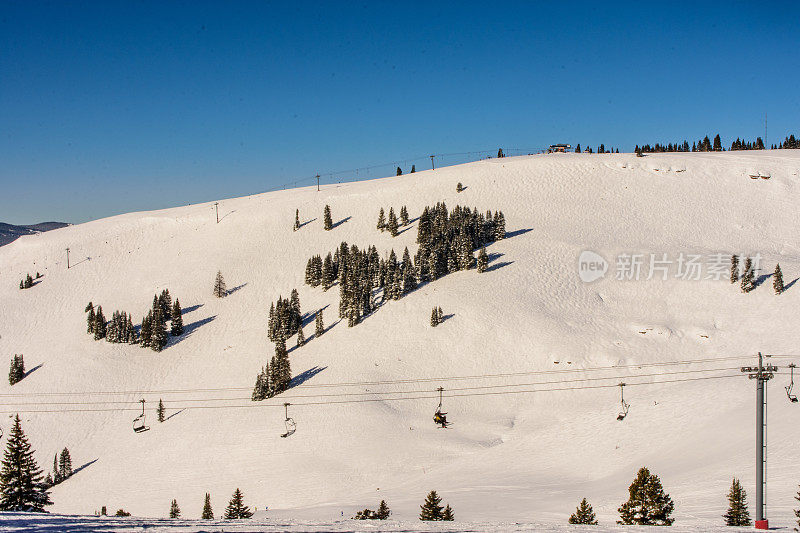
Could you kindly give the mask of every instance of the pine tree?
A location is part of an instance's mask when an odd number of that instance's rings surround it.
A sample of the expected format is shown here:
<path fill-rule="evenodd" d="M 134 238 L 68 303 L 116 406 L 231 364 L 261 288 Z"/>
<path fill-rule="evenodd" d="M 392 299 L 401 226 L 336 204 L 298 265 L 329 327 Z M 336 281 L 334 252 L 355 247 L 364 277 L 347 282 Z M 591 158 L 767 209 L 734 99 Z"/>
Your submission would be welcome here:
<path fill-rule="evenodd" d="M 449 504 L 447 504 L 442 514 L 441 520 L 444 521 L 454 521 L 454 514 L 452 509 Z"/>
<path fill-rule="evenodd" d="M 410 173 L 415 173 L 415 166 L 413 163 L 410 171 Z"/>
<path fill-rule="evenodd" d="M 299 209 L 296 209 L 296 216 L 293 230 L 296 231 L 300 228 L 299 213 Z"/>
<path fill-rule="evenodd" d="M 748 257 L 745 259 L 744 272 L 741 277 L 741 288 L 742 292 L 747 293 L 751 292 L 755 287 L 755 276 L 753 268 L 752 259 Z"/>
<path fill-rule="evenodd" d="M 386 500 L 381 500 L 379 507 L 376 513 L 376 517 L 380 520 L 384 520 L 388 519 L 391 514 L 391 511 L 385 501 Z"/>
<path fill-rule="evenodd" d="M 379 213 L 379 215 L 377 225 L 377 229 L 381 231 L 382 232 L 386 229 L 386 225 L 384 209 L 381 206 Z"/>
<path fill-rule="evenodd" d="M 52 505 L 47 488 L 44 484 L 42 472 L 36 463 L 33 450 L 22 429 L 19 415 L 16 415 L 8 440 L 0 472 L 0 511 L 44 512 L 44 506 Z"/>
<path fill-rule="evenodd" d="M 722 149 L 721 140 L 719 134 L 717 134 L 714 139 L 713 144 L 713 150 L 716 151 L 721 151 Z"/>
<path fill-rule="evenodd" d="M 798 508 L 798 509 L 794 511 L 795 516 L 798 520 L 797 521 L 797 525 L 800 526 L 800 508 Z M 799 490 L 796 497 L 795 498 L 799 503 L 800 501 L 800 490 Z"/>
<path fill-rule="evenodd" d="M 95 318 L 95 313 L 93 304 L 90 301 L 85 310 L 85 312 L 88 312 L 87 321 L 87 333 L 94 334 Z"/>
<path fill-rule="evenodd" d="M 297 336 L 297 345 L 298 347 L 302 347 L 305 343 L 305 338 L 302 327 L 301 325 L 298 329 Z"/>
<path fill-rule="evenodd" d="M 150 346 L 153 351 L 158 352 L 162 351 L 166 345 L 168 340 L 165 321 L 160 306 L 156 306 L 153 315 L 151 327 L 151 331 Z"/>
<path fill-rule="evenodd" d="M 461 182 L 458 182 L 456 188 L 457 193 L 459 193 L 463 191 L 463 186 Z"/>
<path fill-rule="evenodd" d="M 488 267 L 488 256 L 485 247 L 482 247 L 479 253 L 477 261 L 477 272 L 482 273 L 486 271 Z"/>
<path fill-rule="evenodd" d="M 15 354 L 12 358 L 9 373 L 9 384 L 13 385 L 17 383 L 22 380 L 25 376 L 25 372 L 24 359 L 22 354 Z"/>
<path fill-rule="evenodd" d="M 332 230 L 333 226 L 332 219 L 331 210 L 329 205 L 326 205 L 324 209 L 324 214 L 323 218 L 324 222 L 324 230 L 328 231 Z"/>
<path fill-rule="evenodd" d="M 205 493 L 205 499 L 201 519 L 208 520 L 213 519 L 214 517 L 213 511 L 211 506 L 210 495 L 209 493 Z"/>
<path fill-rule="evenodd" d="M 176 500 L 177 499 L 173 499 L 171 503 L 170 511 L 169 512 L 169 516 L 171 519 L 175 519 L 180 518 L 181 512 Z"/>
<path fill-rule="evenodd" d="M 107 333 L 106 322 L 102 309 L 102 306 L 98 306 L 96 311 L 93 331 L 95 340 L 99 340 L 105 338 Z"/>
<path fill-rule="evenodd" d="M 176 298 L 175 302 L 171 310 L 171 334 L 174 336 L 179 336 L 183 334 L 184 328 L 182 318 L 182 310 L 178 299 Z"/>
<path fill-rule="evenodd" d="M 674 521 L 670 516 L 674 510 L 674 504 L 669 495 L 665 493 L 658 477 L 650 473 L 647 468 L 643 467 L 638 471 L 637 476 L 629 488 L 629 500 L 618 509 L 620 516 L 618 523 L 628 525 L 671 525 Z"/>
<path fill-rule="evenodd" d="M 73 472 L 72 468 L 72 464 L 70 455 L 69 450 L 65 447 L 62 451 L 59 457 L 59 476 L 61 480 L 65 480 L 71 476 Z"/>
<path fill-rule="evenodd" d="M 396 170 L 396 174 L 397 176 L 401 176 L 403 173 L 402 174 L 402 169 L 398 166 Z"/>
<path fill-rule="evenodd" d="M 140 337 L 140 347 L 149 347 L 151 342 L 152 332 L 152 311 L 149 311 L 147 315 L 143 318 L 141 326 Z"/>
<path fill-rule="evenodd" d="M 407 209 L 405 205 L 401 207 L 400 214 L 400 222 L 402 226 L 407 226 L 409 223 L 409 218 Z"/>
<path fill-rule="evenodd" d="M 266 368 L 262 367 L 261 372 L 258 374 L 251 398 L 254 401 L 260 401 L 270 396 L 270 384 L 268 366 Z"/>
<path fill-rule="evenodd" d="M 165 408 L 162 399 L 159 399 L 159 401 L 157 409 L 157 418 L 159 422 L 163 423 L 165 420 Z"/>
<path fill-rule="evenodd" d="M 776 294 L 781 294 L 784 290 L 784 285 L 783 281 L 782 272 L 779 265 L 777 263 L 774 271 L 773 282 L 773 287 Z"/>
<path fill-rule="evenodd" d="M 217 272 L 215 279 L 213 291 L 213 295 L 219 298 L 222 298 L 228 295 L 227 294 L 226 285 L 220 270 Z"/>
<path fill-rule="evenodd" d="M 315 321 L 315 338 L 319 337 L 323 334 L 325 330 L 323 320 L 323 310 L 321 309 L 317 311 Z"/>
<path fill-rule="evenodd" d="M 731 270 L 730 279 L 731 285 L 739 281 L 739 257 L 735 254 L 731 256 Z"/>
<path fill-rule="evenodd" d="M 435 306 L 432 310 L 430 321 L 430 326 L 435 327 L 439 324 L 438 313 L 437 309 Z"/>
<path fill-rule="evenodd" d="M 234 493 L 226 509 L 224 517 L 226 519 L 247 519 L 251 518 L 253 513 L 250 511 L 248 507 L 243 504 L 243 495 L 239 488 L 237 488 Z"/>
<path fill-rule="evenodd" d="M 569 523 L 572 524 L 597 525 L 598 523 L 594 512 L 591 505 L 587 502 L 586 498 L 583 498 L 576 510 L 569 518 Z"/>
<path fill-rule="evenodd" d="M 54 454 L 53 469 L 53 474 L 54 484 L 60 483 L 62 480 L 58 463 L 58 454 Z"/>
<path fill-rule="evenodd" d="M 497 219 L 495 223 L 495 239 L 498 240 L 504 239 L 506 235 L 505 224 L 505 219 L 502 211 L 497 214 Z"/>
<path fill-rule="evenodd" d="M 398 221 L 396 216 L 392 208 L 390 207 L 388 218 L 387 228 L 393 238 L 398 235 Z"/>
<path fill-rule="evenodd" d="M 437 310 L 437 319 L 438 323 L 442 323 L 443 321 L 443 312 L 441 307 L 438 307 Z"/>
<path fill-rule="evenodd" d="M 437 521 L 442 520 L 443 507 L 441 505 L 441 498 L 437 495 L 436 491 L 431 491 L 427 496 L 424 503 L 421 507 L 420 520 L 425 521 Z"/>
<path fill-rule="evenodd" d="M 750 526 L 751 522 L 749 512 L 747 507 L 746 494 L 738 479 L 733 478 L 732 484 L 728 496 L 729 507 L 727 513 L 724 515 L 726 526 Z"/>

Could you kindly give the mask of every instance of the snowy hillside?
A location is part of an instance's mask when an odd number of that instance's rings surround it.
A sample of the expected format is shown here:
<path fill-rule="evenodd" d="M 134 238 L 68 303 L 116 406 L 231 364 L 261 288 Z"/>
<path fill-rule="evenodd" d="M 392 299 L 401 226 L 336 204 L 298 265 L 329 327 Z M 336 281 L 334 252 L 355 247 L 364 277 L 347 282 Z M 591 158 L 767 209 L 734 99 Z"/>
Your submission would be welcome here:
<path fill-rule="evenodd" d="M 222 201 L 217 225 L 213 203 L 123 215 L 20 238 L 0 250 L 0 355 L 23 354 L 30 375 L 12 387 L 2 380 L 2 428 L 7 436 L 12 413 L 19 412 L 42 467 L 50 471 L 53 455 L 68 446 L 78 473 L 52 490 L 53 512 L 91 514 L 103 505 L 142 516 L 163 517 L 176 497 L 186 517 L 199 517 L 206 491 L 218 516 L 237 486 L 261 516 L 305 520 L 334 520 L 387 500 L 396 519 L 415 520 L 425 494 L 433 488 L 454 508 L 457 520 L 563 524 L 584 495 L 593 505 L 601 524 L 612 525 L 638 467 L 649 466 L 676 502 L 675 524 L 720 525 L 732 476 L 741 477 L 754 508 L 754 385 L 738 368 L 755 363 L 754 354 L 799 355 L 800 249 L 797 207 L 800 203 L 800 150 L 758 152 L 633 155 L 558 154 L 496 159 L 371 181 L 291 190 Z M 343 241 L 363 247 L 374 244 L 382 255 L 416 251 L 417 218 L 425 206 L 440 202 L 505 213 L 507 238 L 489 245 L 490 270 L 454 272 L 384 305 L 352 329 L 337 319 L 339 292 L 303 284 L 308 257 L 333 251 Z M 781 370 L 769 386 L 768 515 L 772 525 L 789 526 L 800 476 L 800 408 L 786 399 L 787 364 L 800 358 L 773 358 Z M 305 327 L 307 345 L 289 351 L 294 376 L 303 375 L 303 383 L 263 403 L 249 401 L 257 373 L 275 351 L 265 332 L 270 303 L 298 288 L 303 313 L 323 308 L 327 333 L 314 339 L 313 315 Z M 86 332 L 85 304 L 101 304 L 107 317 L 118 308 L 140 322 L 155 294 L 166 288 L 183 305 L 186 333 L 158 353 L 132 345 L 94 341 Z M 729 254 L 761 255 L 761 277 L 781 265 L 787 290 L 776 297 L 770 277 L 748 295 L 728 281 Z M 394 238 L 375 229 L 379 210 L 407 206 L 412 223 Z M 725 254 L 721 280 L 678 278 L 681 256 L 700 255 L 701 278 L 712 272 L 714 255 Z M 588 249 L 609 261 L 605 278 L 585 284 L 578 275 L 578 257 Z M 616 279 L 624 254 L 643 254 L 640 280 Z M 432 419 L 441 385 L 451 428 L 438 430 Z M 149 431 L 136 434 L 130 428 L 142 397 L 147 401 Z M 220 300 L 211 295 L 216 270 L 221 270 L 232 294 Z M 648 280 L 651 256 L 668 260 L 666 281 L 659 270 Z M 297 424 L 296 434 L 284 439 L 284 401 Z M 30 289 L 18 290 L 19 279 L 38 270 L 44 276 Z M 428 324 L 432 306 L 441 306 L 447 319 L 435 329 Z M 631 411 L 619 422 L 621 380 Z M 331 206 L 334 229 L 323 231 L 324 205 Z M 157 423 L 154 409 L 162 398 L 169 420 Z M 296 208 L 303 227 L 292 230 Z"/>

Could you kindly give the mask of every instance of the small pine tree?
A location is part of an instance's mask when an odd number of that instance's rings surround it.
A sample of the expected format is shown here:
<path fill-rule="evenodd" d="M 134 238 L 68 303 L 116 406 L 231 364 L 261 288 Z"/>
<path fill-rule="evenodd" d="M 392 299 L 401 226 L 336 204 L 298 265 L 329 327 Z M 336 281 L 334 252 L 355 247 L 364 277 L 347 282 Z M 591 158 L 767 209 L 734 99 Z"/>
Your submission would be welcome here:
<path fill-rule="evenodd" d="M 452 509 L 449 504 L 447 504 L 442 514 L 442 516 L 441 520 L 444 521 L 454 521 L 454 514 Z"/>
<path fill-rule="evenodd" d="M 784 285 L 783 281 L 782 272 L 779 264 L 777 263 L 774 271 L 773 282 L 773 287 L 776 294 L 781 294 L 784 290 Z"/>
<path fill-rule="evenodd" d="M 575 511 L 569 518 L 569 523 L 572 524 L 597 525 L 598 523 L 592 507 L 584 497 Z"/>
<path fill-rule="evenodd" d="M 250 511 L 248 507 L 243 504 L 243 495 L 239 488 L 237 488 L 234 493 L 226 509 L 224 517 L 226 519 L 247 519 L 251 518 L 253 513 Z"/>
<path fill-rule="evenodd" d="M 401 207 L 400 216 L 400 221 L 401 225 L 406 226 L 409 224 L 409 220 L 408 211 L 405 205 Z"/>
<path fill-rule="evenodd" d="M 303 332 L 302 325 L 298 328 L 297 337 L 297 345 L 298 347 L 302 347 L 305 343 L 305 337 Z"/>
<path fill-rule="evenodd" d="M 724 515 L 726 526 L 750 526 L 751 522 L 747 506 L 746 493 L 744 489 L 741 485 L 738 479 L 734 478 L 728 495 L 729 507 L 727 513 Z"/>
<path fill-rule="evenodd" d="M 413 163 L 410 171 L 410 173 L 415 173 L 415 166 Z"/>
<path fill-rule="evenodd" d="M 629 488 L 629 500 L 618 509 L 620 516 L 618 523 L 628 525 L 671 525 L 674 521 L 670 516 L 674 510 L 674 504 L 669 495 L 665 493 L 658 477 L 650 472 L 645 466 L 638 471 L 637 476 Z"/>
<path fill-rule="evenodd" d="M 315 337 L 319 337 L 323 334 L 325 330 L 323 320 L 323 310 L 321 309 L 316 312 L 315 327 Z"/>
<path fill-rule="evenodd" d="M 221 299 L 227 295 L 226 285 L 220 270 L 218 271 L 215 278 L 214 286 L 213 291 L 213 295 Z"/>
<path fill-rule="evenodd" d="M 175 519 L 180 518 L 181 512 L 176 500 L 177 499 L 173 499 L 171 503 L 170 511 L 169 512 L 169 516 L 171 519 Z"/>
<path fill-rule="evenodd" d="M 210 499 L 210 493 L 205 493 L 205 499 L 201 517 L 201 519 L 208 520 L 213 519 L 214 517 Z"/>
<path fill-rule="evenodd" d="M 421 507 L 420 520 L 425 521 L 437 521 L 442 520 L 443 508 L 441 505 L 441 499 L 434 490 L 429 493 L 426 498 L 424 503 Z"/>
<path fill-rule="evenodd" d="M 459 193 L 463 191 L 463 186 L 461 182 L 458 182 L 456 188 L 457 193 Z"/>
<path fill-rule="evenodd" d="M 20 417 L 16 415 L 8 440 L 0 471 L 0 511 L 45 512 L 44 507 L 52 504 L 42 473 L 35 460 L 33 451 L 22 429 Z"/>
<path fill-rule="evenodd" d="M 163 423 L 165 420 L 165 408 L 162 399 L 159 399 L 159 401 L 157 409 L 157 418 L 159 422 Z"/>
<path fill-rule="evenodd" d="M 324 230 L 328 231 L 332 230 L 333 226 L 331 211 L 330 206 L 326 205 L 324 209 L 324 214 L 323 218 L 324 224 Z"/>
<path fill-rule="evenodd" d="M 58 463 L 58 454 L 54 454 L 53 471 L 53 476 L 54 484 L 60 483 L 62 480 Z"/>
<path fill-rule="evenodd" d="M 755 276 L 753 268 L 752 259 L 748 257 L 745 259 L 744 272 L 741 277 L 741 288 L 742 292 L 747 293 L 751 292 L 755 287 Z"/>
<path fill-rule="evenodd" d="M 437 310 L 437 319 L 438 323 L 442 323 L 443 321 L 443 312 L 441 307 L 438 307 Z"/>
<path fill-rule="evenodd" d="M 739 281 L 739 257 L 735 254 L 731 256 L 731 270 L 730 279 L 731 285 Z"/>
<path fill-rule="evenodd" d="M 72 467 L 71 457 L 68 449 L 65 447 L 62 451 L 59 457 L 59 476 L 61 480 L 65 480 L 71 476 L 73 472 Z"/>
<path fill-rule="evenodd" d="M 296 231 L 300 228 L 299 213 L 299 209 L 296 209 L 296 216 L 293 230 Z"/>
<path fill-rule="evenodd" d="M 12 358 L 9 373 L 9 381 L 10 385 L 14 385 L 20 381 L 25 377 L 25 371 L 24 360 L 23 355 L 19 354 L 15 354 Z"/>
<path fill-rule="evenodd" d="M 393 238 L 398 235 L 398 221 L 396 216 L 392 208 L 390 207 L 388 218 L 387 228 Z"/>
<path fill-rule="evenodd" d="M 383 208 L 381 206 L 379 213 L 379 215 L 377 225 L 377 229 L 383 232 L 386 228 L 385 213 Z"/>
<path fill-rule="evenodd" d="M 396 174 L 397 176 L 401 176 L 403 174 L 402 169 L 398 166 L 396 170 Z"/>
<path fill-rule="evenodd" d="M 480 273 L 486 272 L 488 265 L 488 255 L 486 251 L 485 247 L 482 247 L 479 253 L 477 261 L 477 271 Z"/>
<path fill-rule="evenodd" d="M 171 310 L 171 334 L 174 336 L 178 336 L 183 335 L 184 329 L 182 318 L 182 310 L 178 299 L 176 298 L 175 302 Z"/>
<path fill-rule="evenodd" d="M 381 500 L 379 507 L 376 513 L 376 517 L 380 520 L 384 520 L 388 519 L 391 514 L 391 511 L 385 501 L 386 500 Z"/>
<path fill-rule="evenodd" d="M 156 306 L 152 319 L 151 330 L 150 346 L 153 351 L 160 352 L 166 345 L 168 340 L 165 321 L 160 306 Z"/>
<path fill-rule="evenodd" d="M 436 307 L 434 307 L 431 314 L 430 323 L 431 327 L 437 327 L 439 323 L 438 312 Z"/>

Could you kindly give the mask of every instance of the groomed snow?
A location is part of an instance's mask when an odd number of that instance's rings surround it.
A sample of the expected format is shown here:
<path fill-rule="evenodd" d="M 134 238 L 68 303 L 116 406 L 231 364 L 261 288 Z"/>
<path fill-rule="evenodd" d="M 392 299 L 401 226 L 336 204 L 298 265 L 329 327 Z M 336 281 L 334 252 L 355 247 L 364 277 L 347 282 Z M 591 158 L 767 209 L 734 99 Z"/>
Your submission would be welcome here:
<path fill-rule="evenodd" d="M 617 511 L 639 466 L 649 466 L 676 502 L 676 530 L 720 527 L 732 476 L 742 479 L 754 513 L 754 385 L 737 368 L 755 363 L 754 353 L 800 354 L 797 319 L 800 267 L 798 225 L 800 151 L 634 155 L 559 154 L 497 159 L 372 181 L 282 191 L 220 202 L 220 224 L 216 224 L 213 203 L 123 215 L 20 238 L 0 251 L 0 355 L 24 354 L 30 374 L 14 387 L 0 383 L 4 433 L 18 410 L 42 468 L 50 471 L 53 455 L 68 446 L 78 473 L 52 490 L 54 513 L 92 515 L 104 505 L 143 517 L 166 517 L 173 497 L 187 517 L 199 517 L 206 491 L 218 517 L 237 486 L 251 508 L 268 509 L 263 527 L 335 530 L 378 527 L 370 530 L 561 530 L 582 497 L 588 497 L 606 531 L 616 531 Z M 415 253 L 416 222 L 394 239 L 375 229 L 379 208 L 407 206 L 412 220 L 436 201 L 504 211 L 509 237 L 490 246 L 490 271 L 453 273 L 383 307 L 353 329 L 337 321 L 338 288 L 326 292 L 303 285 L 307 257 L 332 251 L 340 242 Z M 764 275 L 780 261 L 788 291 L 774 296 L 770 278 L 747 295 L 727 281 L 675 279 L 661 280 L 617 281 L 614 260 L 619 254 L 702 254 L 761 253 Z M 769 385 L 768 515 L 773 526 L 792 526 L 800 473 L 800 407 L 786 400 L 788 358 L 775 359 L 781 371 Z M 308 344 L 290 352 L 293 373 L 312 376 L 283 395 L 257 404 L 248 401 L 257 372 L 274 352 L 265 335 L 269 304 L 297 287 L 304 313 L 325 307 L 326 335 L 312 339 L 313 321 L 305 327 Z M 183 304 L 187 334 L 160 354 L 134 346 L 95 342 L 85 332 L 85 303 L 101 304 L 107 317 L 116 309 L 131 312 L 137 323 L 164 287 Z M 455 510 L 457 524 L 426 526 L 415 520 L 421 503 L 432 488 Z M 604 279 L 587 285 L 579 280 L 576 263 L 582 250 L 596 251 L 612 262 Z M 399 521 L 386 525 L 334 522 L 385 499 Z M 639 383 L 711 375 L 731 378 L 625 387 L 631 413 L 620 423 L 618 382 Z M 432 421 L 436 387 L 444 386 L 451 429 L 437 430 Z M 612 385 L 598 389 L 473 396 L 476 387 L 503 386 L 476 392 L 498 392 L 583 386 Z M 140 396 L 147 400 L 150 431 L 137 435 L 130 429 Z M 4 527 L 58 528 L 58 516 L 31 522 L 3 515 Z M 290 410 L 299 427 L 292 437 L 282 440 L 284 400 L 296 404 Z M 235 291 L 223 300 L 210 295 L 217 269 Z M 733 357 L 714 363 L 637 368 L 647 363 Z M 447 377 L 564 370 L 568 372 L 452 380 Z M 453 316 L 433 330 L 428 323 L 434 304 Z M 39 271 L 45 276 L 32 289 L 18 290 L 19 279 Z M 417 391 L 421 399 L 386 401 L 388 392 Z M 606 380 L 516 387 L 512 385 L 599 377 Z M 330 203 L 336 228 L 322 229 L 322 209 Z M 395 380 L 412 383 L 323 387 L 318 385 Z M 153 411 L 161 397 L 170 420 L 159 425 Z M 148 526 L 178 531 L 171 521 L 149 521 Z M 635 375 L 698 370 L 703 373 L 640 377 Z M 305 226 L 292 232 L 296 207 Z M 379 401 L 337 404 L 328 402 L 355 398 Z M 127 411 L 63 412 L 113 407 Z M 627 365 L 602 372 L 575 369 Z M 750 179 L 752 168 L 771 179 Z M 364 396 L 314 397 L 347 392 Z"/>

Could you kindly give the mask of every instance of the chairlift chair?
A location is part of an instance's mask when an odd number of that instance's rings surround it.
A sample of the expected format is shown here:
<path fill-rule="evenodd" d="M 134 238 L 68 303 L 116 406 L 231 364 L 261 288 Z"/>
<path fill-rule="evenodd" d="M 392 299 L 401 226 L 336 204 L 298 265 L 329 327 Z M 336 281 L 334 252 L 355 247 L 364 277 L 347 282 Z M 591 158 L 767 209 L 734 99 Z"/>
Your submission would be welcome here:
<path fill-rule="evenodd" d="M 133 428 L 134 432 L 139 433 L 146 431 L 150 429 L 146 424 L 145 413 L 145 399 L 139 400 L 142 405 L 142 413 L 133 420 Z"/>
<path fill-rule="evenodd" d="M 630 406 L 624 399 L 624 389 L 625 383 L 619 383 L 621 394 L 621 401 L 622 411 L 618 414 L 617 419 L 619 421 L 623 421 L 627 415 Z"/>
<path fill-rule="evenodd" d="M 440 400 L 437 408 L 433 418 L 434 422 L 440 426 L 440 428 L 447 428 L 450 423 L 446 419 L 447 412 L 442 412 L 442 400 L 443 388 L 439 387 L 437 390 L 440 396 Z"/>
<path fill-rule="evenodd" d="M 296 430 L 296 423 L 292 418 L 288 416 L 288 406 L 292 404 L 289 403 L 284 403 L 285 409 L 285 420 L 286 432 L 280 436 L 283 438 L 286 438 L 294 434 Z"/>
<path fill-rule="evenodd" d="M 791 403 L 797 403 L 798 399 L 796 395 L 791 392 L 793 388 L 793 371 L 796 366 L 794 363 L 788 365 L 790 369 L 790 384 L 785 387 L 786 392 L 789 399 Z"/>

